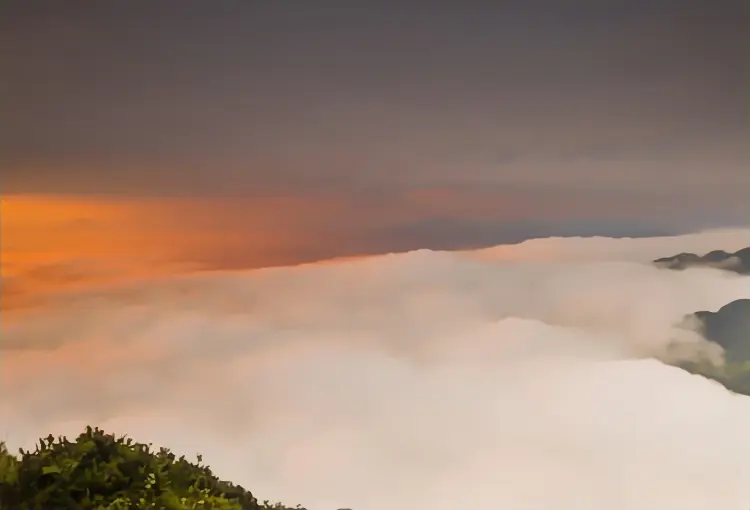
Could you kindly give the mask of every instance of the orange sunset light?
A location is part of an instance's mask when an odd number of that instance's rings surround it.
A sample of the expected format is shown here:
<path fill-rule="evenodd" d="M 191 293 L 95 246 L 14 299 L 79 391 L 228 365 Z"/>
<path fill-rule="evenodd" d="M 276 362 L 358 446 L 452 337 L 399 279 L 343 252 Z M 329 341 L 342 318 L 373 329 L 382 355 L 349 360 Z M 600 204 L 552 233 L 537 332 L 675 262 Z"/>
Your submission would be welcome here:
<path fill-rule="evenodd" d="M 154 203 L 150 208 L 132 201 L 73 197 L 12 195 L 2 197 L 0 216 L 1 248 L 0 253 L 1 272 L 4 284 L 2 298 L 4 308 L 12 307 L 40 295 L 53 291 L 74 289 L 78 286 L 94 282 L 115 280 L 166 271 L 166 262 L 174 261 L 179 250 L 183 250 L 188 240 L 177 231 L 158 221 L 158 204 Z"/>
<path fill-rule="evenodd" d="M 129 204 L 91 199 L 78 199 L 62 197 L 27 196 L 7 196 L 2 199 L 0 225 L 2 231 L 2 270 L 5 275 L 21 270 L 24 266 L 57 263 L 63 260 L 86 258 L 91 256 L 135 254 L 143 250 L 143 236 L 134 222 L 133 208 Z"/>
<path fill-rule="evenodd" d="M 166 274 L 228 263 L 222 257 L 236 257 L 234 264 L 249 268 L 282 264 L 294 259 L 298 246 L 310 246 L 320 242 L 319 236 L 298 222 L 324 215 L 336 214 L 337 204 L 323 201 L 307 201 L 288 198 L 267 198 L 248 200 L 216 200 L 112 198 L 37 195 L 9 195 L 2 198 L 0 214 L 2 275 L 4 286 L 2 298 L 4 308 L 19 303 L 19 296 L 34 297 L 53 291 L 74 289 L 84 285 Z"/>

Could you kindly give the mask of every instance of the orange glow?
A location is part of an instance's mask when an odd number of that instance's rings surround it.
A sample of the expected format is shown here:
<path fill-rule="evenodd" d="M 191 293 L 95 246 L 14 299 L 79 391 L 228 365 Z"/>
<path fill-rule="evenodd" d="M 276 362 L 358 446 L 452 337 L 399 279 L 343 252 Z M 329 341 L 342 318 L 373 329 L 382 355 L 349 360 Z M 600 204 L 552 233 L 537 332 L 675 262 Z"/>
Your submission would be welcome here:
<path fill-rule="evenodd" d="M 124 280 L 203 267 L 239 266 L 247 268 L 298 262 L 295 253 L 313 246 L 312 253 L 325 241 L 310 226 L 341 214 L 342 203 L 332 200 L 314 200 L 291 197 L 256 198 L 251 200 L 189 199 L 109 199 L 51 196 L 12 195 L 2 197 L 0 204 L 0 258 L 3 292 L 0 298 L 3 309 L 28 304 L 28 300 L 59 290 L 73 290 L 84 285 Z"/>
<path fill-rule="evenodd" d="M 28 196 L 4 196 L 0 204 L 0 232 L 2 237 L 0 247 L 1 274 L 3 281 L 2 305 L 3 309 L 26 303 L 29 298 L 61 289 L 73 289 L 85 283 L 115 280 L 164 270 L 165 263 L 174 260 L 183 243 L 166 228 L 148 220 L 148 215 L 136 204 L 127 201 Z"/>
<path fill-rule="evenodd" d="M 0 218 L 0 228 L 2 232 L 2 271 L 4 276 L 14 274 L 26 266 L 42 264 L 52 264 L 71 259 L 84 259 L 94 256 L 127 256 L 142 255 L 149 251 L 148 241 L 153 237 L 137 219 L 136 210 L 133 205 L 123 202 L 107 202 L 99 200 L 79 200 L 56 197 L 8 196 L 2 198 Z"/>
<path fill-rule="evenodd" d="M 500 201 L 496 196 L 440 189 L 426 189 L 397 193 L 388 197 L 327 194 L 323 195 L 238 198 L 171 199 L 103 198 L 39 195 L 5 195 L 0 202 L 0 273 L 3 283 L 0 305 L 6 310 L 59 290 L 74 290 L 83 286 L 172 273 L 188 269 L 249 268 L 304 263 L 335 257 L 337 261 L 361 258 L 360 254 L 378 252 L 378 237 L 388 226 L 418 221 L 447 214 L 456 217 L 529 217 L 521 196 Z M 387 252 L 390 246 L 384 241 L 382 249 Z"/>

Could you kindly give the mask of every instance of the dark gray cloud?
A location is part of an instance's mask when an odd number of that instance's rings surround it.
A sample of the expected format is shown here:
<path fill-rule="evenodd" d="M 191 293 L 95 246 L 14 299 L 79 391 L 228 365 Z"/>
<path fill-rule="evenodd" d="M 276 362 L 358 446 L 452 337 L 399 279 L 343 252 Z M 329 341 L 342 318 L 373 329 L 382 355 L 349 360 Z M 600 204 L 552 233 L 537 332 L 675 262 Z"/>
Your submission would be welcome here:
<path fill-rule="evenodd" d="M 750 60 L 750 12 L 744 0 L 626 2 L 548 1 L 418 7 L 381 2 L 365 5 L 286 2 L 184 2 L 169 4 L 98 1 L 28 2 L 7 1 L 2 19 L 3 68 L 10 77 L 2 138 L 4 186 L 9 191 L 152 194 L 304 191 L 311 188 L 421 185 L 462 182 L 563 182 L 567 188 L 668 188 L 678 181 L 688 188 L 720 177 L 725 188 L 749 190 L 748 165 L 747 64 Z"/>
<path fill-rule="evenodd" d="M 397 251 L 421 249 L 451 250 L 469 248 L 477 248 L 516 243 L 529 239 L 557 236 L 577 236 L 648 237 L 673 235 L 677 232 L 654 226 L 642 225 L 635 222 L 599 221 L 506 221 L 495 219 L 464 219 L 452 217 L 431 217 L 382 229 L 373 236 L 371 231 L 367 233 L 368 243 L 363 243 L 368 251 L 388 246 Z"/>

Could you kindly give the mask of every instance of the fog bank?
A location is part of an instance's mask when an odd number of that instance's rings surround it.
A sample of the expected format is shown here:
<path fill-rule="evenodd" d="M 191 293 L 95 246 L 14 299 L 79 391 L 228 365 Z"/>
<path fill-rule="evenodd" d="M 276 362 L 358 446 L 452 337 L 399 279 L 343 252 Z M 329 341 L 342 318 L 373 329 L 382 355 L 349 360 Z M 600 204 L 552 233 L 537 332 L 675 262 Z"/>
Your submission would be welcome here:
<path fill-rule="evenodd" d="M 722 352 L 696 334 L 674 328 L 684 315 L 700 310 L 714 310 L 735 299 L 750 297 L 750 278 L 713 269 L 661 270 L 649 263 L 654 258 L 686 251 L 734 250 L 750 245 L 748 229 L 652 239 L 545 239 L 465 253 L 421 251 L 329 264 L 242 271 L 192 273 L 75 291 L 40 308 L 5 314 L 2 321 L 0 409 L 0 437 L 14 447 L 31 445 L 40 434 L 76 434 L 88 423 L 190 454 L 200 452 L 219 475 L 250 488 L 257 497 L 320 510 L 348 507 L 358 510 L 431 508 L 607 510 L 747 510 L 750 500 L 750 398 L 732 394 L 718 384 L 664 363 L 706 357 L 720 364 Z"/>

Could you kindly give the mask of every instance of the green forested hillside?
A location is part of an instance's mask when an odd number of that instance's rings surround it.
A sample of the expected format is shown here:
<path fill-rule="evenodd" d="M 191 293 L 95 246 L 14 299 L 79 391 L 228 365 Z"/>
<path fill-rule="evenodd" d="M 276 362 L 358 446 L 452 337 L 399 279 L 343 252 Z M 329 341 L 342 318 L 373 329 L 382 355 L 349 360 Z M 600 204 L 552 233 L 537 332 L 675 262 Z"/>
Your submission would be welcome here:
<path fill-rule="evenodd" d="M 72 442 L 63 437 L 55 438 L 51 436 L 40 440 L 34 451 L 21 450 L 19 455 L 13 455 L 0 443 L 0 510 L 100 510 L 153 509 L 170 510 L 203 509 L 228 510 L 289 509 L 283 505 L 258 501 L 249 490 L 216 477 L 200 457 L 193 463 L 164 449 L 154 450 L 148 445 L 137 443 L 126 437 L 119 437 L 89 427 Z"/>
<path fill-rule="evenodd" d="M 704 337 L 709 341 L 716 343 L 723 349 L 726 362 L 723 366 L 719 367 L 708 364 L 685 364 L 684 368 L 719 381 L 729 389 L 738 393 L 750 395 L 750 299 L 740 299 L 729 303 L 715 312 L 709 311 L 700 311 L 692 314 L 692 318 L 697 319 Z"/>

